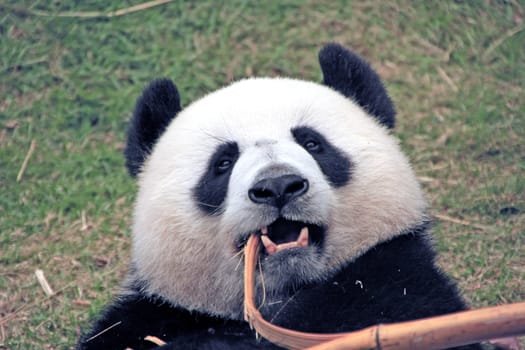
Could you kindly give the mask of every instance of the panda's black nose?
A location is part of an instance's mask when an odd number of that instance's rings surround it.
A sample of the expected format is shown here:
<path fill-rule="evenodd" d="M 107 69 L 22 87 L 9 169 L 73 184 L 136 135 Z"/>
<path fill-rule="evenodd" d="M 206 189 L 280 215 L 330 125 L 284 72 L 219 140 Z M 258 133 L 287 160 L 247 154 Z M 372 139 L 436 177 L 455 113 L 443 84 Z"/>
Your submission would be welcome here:
<path fill-rule="evenodd" d="M 308 180 L 296 175 L 284 175 L 277 177 L 264 179 L 256 183 L 248 192 L 250 200 L 258 204 L 267 204 L 279 208 L 281 208 L 292 200 L 299 197 L 308 191 L 309 185 Z"/>

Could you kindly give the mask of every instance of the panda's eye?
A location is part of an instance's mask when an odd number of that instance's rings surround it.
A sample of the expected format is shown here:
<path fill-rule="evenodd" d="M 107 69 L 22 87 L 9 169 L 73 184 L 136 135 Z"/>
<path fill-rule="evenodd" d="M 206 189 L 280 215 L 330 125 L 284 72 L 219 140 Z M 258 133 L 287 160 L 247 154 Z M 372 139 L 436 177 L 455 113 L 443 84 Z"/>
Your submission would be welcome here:
<path fill-rule="evenodd" d="M 303 145 L 306 150 L 310 152 L 316 152 L 320 150 L 320 144 L 314 140 L 307 140 Z"/>
<path fill-rule="evenodd" d="M 228 159 L 222 159 L 224 160 L 220 160 L 216 165 L 216 169 L 219 174 L 225 173 L 225 172 L 229 170 L 233 163 L 232 160 Z"/>

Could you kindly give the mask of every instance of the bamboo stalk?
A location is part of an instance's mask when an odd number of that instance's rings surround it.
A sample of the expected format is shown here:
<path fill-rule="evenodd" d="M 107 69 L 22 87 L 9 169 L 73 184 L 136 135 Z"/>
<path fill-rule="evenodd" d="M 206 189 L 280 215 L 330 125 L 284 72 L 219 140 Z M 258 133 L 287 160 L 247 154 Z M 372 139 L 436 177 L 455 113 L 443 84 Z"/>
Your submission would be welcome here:
<path fill-rule="evenodd" d="M 385 325 L 381 324 L 369 327 L 355 332 L 324 334 L 299 332 L 276 326 L 263 319 L 254 302 L 255 269 L 260 242 L 258 235 L 252 235 L 248 240 L 245 250 L 245 260 L 244 279 L 245 305 L 244 312 L 245 318 L 258 334 L 277 345 L 291 349 L 327 350 L 348 349 L 370 349 L 393 350 L 420 349 L 440 349 L 469 344 L 495 338 L 513 336 L 525 334 L 525 302 L 461 312 L 418 320 Z"/>
<path fill-rule="evenodd" d="M 245 307 L 244 314 L 251 327 L 255 328 L 256 332 L 265 338 L 278 345 L 284 347 L 291 349 L 302 349 L 316 345 L 320 343 L 336 339 L 343 334 L 320 334 L 299 332 L 276 326 L 264 320 L 254 303 L 255 266 L 257 261 L 257 253 L 260 241 L 258 236 L 252 235 L 248 241 L 245 250 L 245 264 L 244 275 L 245 281 L 244 285 L 245 299 Z M 375 338 L 375 336 L 363 333 L 359 338 L 366 339 Z"/>
<path fill-rule="evenodd" d="M 519 335 L 525 333 L 525 302 L 455 313 L 436 317 L 385 325 L 383 324 L 367 328 L 368 329 L 377 329 L 377 340 L 371 349 L 392 350 L 421 349 L 435 350 L 475 343 L 489 339 Z M 308 350 L 361 349 L 358 347 L 354 347 L 353 332 L 333 341 L 317 345 Z"/>

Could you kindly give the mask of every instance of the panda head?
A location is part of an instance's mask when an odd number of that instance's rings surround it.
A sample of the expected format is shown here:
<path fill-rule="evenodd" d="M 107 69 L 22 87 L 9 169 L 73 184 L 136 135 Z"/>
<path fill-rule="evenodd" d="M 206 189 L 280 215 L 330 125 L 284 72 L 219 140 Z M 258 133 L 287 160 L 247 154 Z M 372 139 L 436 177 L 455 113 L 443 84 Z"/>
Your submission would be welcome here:
<path fill-rule="evenodd" d="M 206 96 L 182 110 L 176 86 L 169 80 L 157 80 L 147 87 L 138 101 L 129 131 L 126 154 L 129 173 L 138 176 L 139 186 L 133 224 L 133 281 L 140 281 L 144 292 L 161 297 L 174 305 L 222 317 L 241 318 L 243 293 L 242 248 L 251 233 L 260 233 L 265 247 L 262 252 L 260 282 L 264 279 L 265 293 L 277 297 L 309 283 L 320 283 L 375 245 L 403 233 L 424 221 L 426 204 L 410 166 L 388 129 L 394 126 L 394 108 L 376 73 L 363 60 L 336 44 L 330 44 L 321 51 L 319 57 L 324 79 L 323 84 L 283 78 L 256 78 L 239 81 Z"/>

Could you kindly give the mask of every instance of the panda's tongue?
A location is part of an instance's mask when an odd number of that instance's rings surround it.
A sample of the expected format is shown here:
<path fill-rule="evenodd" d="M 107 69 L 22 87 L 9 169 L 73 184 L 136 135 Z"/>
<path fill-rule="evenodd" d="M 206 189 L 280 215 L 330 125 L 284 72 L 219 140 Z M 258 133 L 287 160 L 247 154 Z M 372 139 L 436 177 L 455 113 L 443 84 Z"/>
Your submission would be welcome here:
<path fill-rule="evenodd" d="M 283 250 L 291 248 L 300 247 L 304 247 L 308 246 L 309 238 L 309 231 L 307 226 L 302 228 L 298 237 L 295 241 L 286 242 L 278 244 L 272 241 L 268 235 L 268 230 L 266 226 L 261 229 L 261 240 L 268 254 L 271 255 Z"/>

